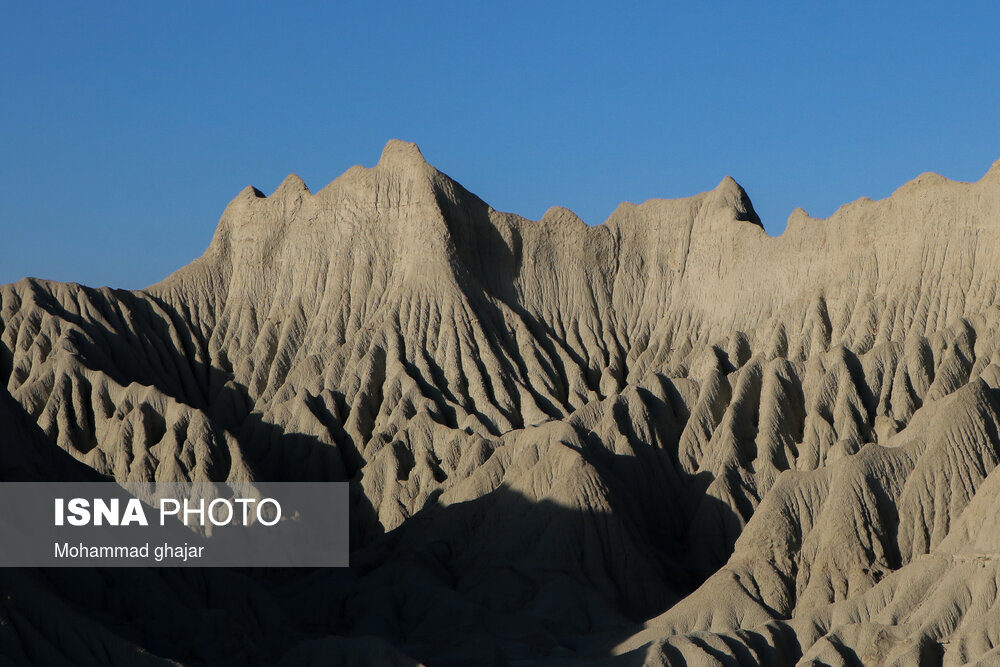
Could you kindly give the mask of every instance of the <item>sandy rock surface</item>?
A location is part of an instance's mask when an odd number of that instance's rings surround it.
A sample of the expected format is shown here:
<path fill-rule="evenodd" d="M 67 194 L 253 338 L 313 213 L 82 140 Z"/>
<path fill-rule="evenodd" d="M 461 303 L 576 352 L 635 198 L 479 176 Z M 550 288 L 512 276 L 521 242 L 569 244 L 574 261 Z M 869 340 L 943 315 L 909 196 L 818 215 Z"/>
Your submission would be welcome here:
<path fill-rule="evenodd" d="M 602 225 L 590 227 L 565 208 L 552 208 L 539 222 L 496 211 L 426 162 L 415 145 L 392 140 L 374 168 L 355 167 L 315 194 L 291 175 L 269 197 L 249 187 L 229 203 L 205 255 L 145 291 L 125 291 L 27 279 L 0 288 L 0 475 L 4 480 L 112 478 L 119 481 L 326 480 L 352 482 L 352 567 L 323 571 L 96 570 L 0 571 L 0 653 L 13 664 L 678 665 L 1000 665 L 1000 270 L 1000 162 L 975 184 L 924 174 L 882 201 L 856 200 L 822 221 L 797 210 L 782 237 L 768 238 L 743 188 L 727 177 L 712 190 L 684 199 L 622 204 Z"/>

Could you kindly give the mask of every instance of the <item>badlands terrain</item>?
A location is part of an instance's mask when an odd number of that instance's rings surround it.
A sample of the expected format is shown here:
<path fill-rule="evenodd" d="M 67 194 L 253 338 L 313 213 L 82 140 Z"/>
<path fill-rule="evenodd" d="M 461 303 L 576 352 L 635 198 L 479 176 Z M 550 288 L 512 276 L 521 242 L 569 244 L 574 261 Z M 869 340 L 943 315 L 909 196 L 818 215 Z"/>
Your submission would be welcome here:
<path fill-rule="evenodd" d="M 796 210 L 780 238 L 767 237 L 745 191 L 730 178 L 691 198 L 622 204 L 602 225 L 588 226 L 566 208 L 551 208 L 539 222 L 497 211 L 427 164 L 415 145 L 392 140 L 374 168 L 355 167 L 315 194 L 291 175 L 268 197 L 250 186 L 231 201 L 205 254 L 163 281 L 137 292 L 27 279 L 0 288 L 0 474 L 4 480 L 111 479 L 122 481 L 348 481 L 352 484 L 351 568 L 317 570 L 0 570 L 0 662 L 5 664 L 184 665 L 953 665 L 1000 663 L 1000 162 L 975 184 L 924 174 L 881 201 L 857 200 L 823 221 Z"/>

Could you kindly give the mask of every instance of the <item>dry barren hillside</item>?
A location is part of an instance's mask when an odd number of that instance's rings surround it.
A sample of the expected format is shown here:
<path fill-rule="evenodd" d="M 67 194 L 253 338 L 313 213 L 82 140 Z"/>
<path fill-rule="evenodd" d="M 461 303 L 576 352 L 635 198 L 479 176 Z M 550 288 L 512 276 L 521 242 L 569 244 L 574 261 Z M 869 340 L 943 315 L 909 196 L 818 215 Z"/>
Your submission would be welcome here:
<path fill-rule="evenodd" d="M 0 571 L 0 653 L 13 664 L 688 665 L 1000 665 L 1000 270 L 1000 162 L 977 183 L 957 183 L 926 173 L 882 201 L 857 200 L 823 221 L 797 210 L 781 238 L 767 237 L 747 195 L 731 178 L 692 198 L 623 204 L 601 225 L 589 227 L 567 209 L 553 208 L 538 222 L 497 211 L 427 164 L 415 145 L 392 140 L 374 168 L 355 167 L 315 194 L 291 175 L 269 197 L 249 187 L 228 204 L 205 255 L 145 291 L 125 291 L 27 279 L 0 288 L 0 474 L 4 479 L 227 480 L 327 480 L 352 482 L 352 567 L 320 571 L 118 570 Z"/>

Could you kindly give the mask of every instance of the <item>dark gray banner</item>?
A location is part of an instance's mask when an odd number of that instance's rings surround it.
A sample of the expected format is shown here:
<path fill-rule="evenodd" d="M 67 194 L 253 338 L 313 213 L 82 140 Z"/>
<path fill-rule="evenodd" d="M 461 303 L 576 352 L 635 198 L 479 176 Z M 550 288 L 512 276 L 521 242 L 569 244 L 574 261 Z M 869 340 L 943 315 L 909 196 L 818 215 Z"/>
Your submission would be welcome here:
<path fill-rule="evenodd" d="M 17 483 L 0 483 L 0 567 L 341 567 L 349 565 L 348 487 L 347 483 L 146 483 L 132 484 L 98 483 Z"/>

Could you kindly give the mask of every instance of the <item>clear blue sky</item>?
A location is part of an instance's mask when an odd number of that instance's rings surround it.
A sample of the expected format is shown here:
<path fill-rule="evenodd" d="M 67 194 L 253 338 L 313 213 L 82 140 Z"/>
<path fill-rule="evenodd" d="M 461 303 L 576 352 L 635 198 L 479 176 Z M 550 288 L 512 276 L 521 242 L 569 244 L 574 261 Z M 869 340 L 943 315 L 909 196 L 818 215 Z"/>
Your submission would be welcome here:
<path fill-rule="evenodd" d="M 671 3 L 420 3 L 3 2 L 0 29 L 0 284 L 27 276 L 140 289 L 201 254 L 226 203 L 248 183 L 270 193 L 288 172 L 299 173 L 315 191 L 356 163 L 372 166 L 389 137 L 417 141 L 428 160 L 497 208 L 537 218 L 551 205 L 567 205 L 592 225 L 603 221 L 620 201 L 691 195 L 713 187 L 729 173 L 747 189 L 770 234 L 779 234 L 796 205 L 823 218 L 860 195 L 879 199 L 924 170 L 963 180 L 977 180 L 1000 155 L 1000 12 L 987 3 L 690 3 L 694 8 L 667 8 Z"/>

